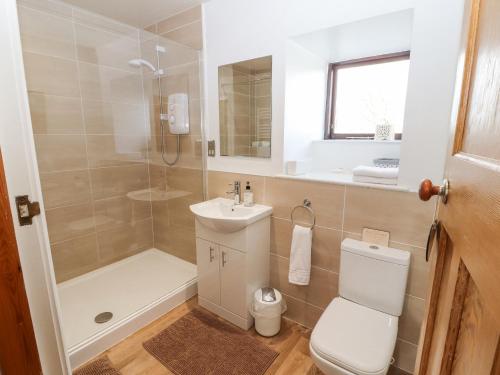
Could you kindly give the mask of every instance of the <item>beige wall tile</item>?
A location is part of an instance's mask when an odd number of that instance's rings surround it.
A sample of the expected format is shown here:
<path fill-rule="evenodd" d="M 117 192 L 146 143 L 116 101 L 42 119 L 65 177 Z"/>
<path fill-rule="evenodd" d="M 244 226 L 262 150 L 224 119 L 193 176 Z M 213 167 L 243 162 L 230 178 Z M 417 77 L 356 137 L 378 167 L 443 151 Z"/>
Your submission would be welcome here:
<path fill-rule="evenodd" d="M 266 204 L 273 206 L 273 216 L 289 220 L 291 211 L 296 206 L 302 204 L 304 198 L 308 198 L 311 202 L 316 216 L 316 225 L 336 229 L 342 229 L 342 221 L 344 201 L 344 186 L 340 185 L 326 184 L 279 178 L 268 177 L 266 180 L 266 195 L 265 200 Z M 295 218 L 299 221 L 310 223 L 311 219 L 306 210 L 297 210 Z"/>
<path fill-rule="evenodd" d="M 322 313 L 323 313 L 323 309 L 313 306 L 302 301 L 285 294 L 283 294 L 283 298 L 284 298 L 287 304 L 287 310 L 284 314 L 285 317 L 305 326 L 309 328 L 313 328 L 319 319 Z"/>
<path fill-rule="evenodd" d="M 108 264 L 153 247 L 153 242 L 152 219 L 147 219 L 130 224 L 124 224 L 113 229 L 105 230 L 98 233 L 99 254 L 101 265 Z"/>
<path fill-rule="evenodd" d="M 116 69 L 110 67 L 79 62 L 80 81 L 82 96 L 85 99 L 89 99 L 105 101 L 113 101 L 122 102 L 139 105 L 143 105 L 142 79 L 139 71 L 135 72 Z"/>
<path fill-rule="evenodd" d="M 91 182 L 94 199 L 101 199 L 125 195 L 130 192 L 144 189 L 149 186 L 148 172 L 148 168 L 146 164 L 137 164 L 135 165 L 123 166 L 94 169 L 91 170 Z"/>
<path fill-rule="evenodd" d="M 181 68 L 181 66 L 192 63 L 194 66 L 198 66 L 198 54 L 196 50 L 180 44 L 174 43 L 170 40 L 160 36 L 156 36 L 155 38 L 150 38 L 141 42 L 141 57 L 147 60 L 156 62 L 156 45 L 159 44 L 163 46 L 166 46 L 169 52 L 160 56 L 160 65 L 164 70 L 166 74 L 166 77 L 169 77 L 171 72 L 175 72 L 175 68 Z M 148 69 L 143 69 L 146 78 L 154 80 L 153 74 Z M 162 84 L 167 84 L 166 80 L 163 80 Z"/>
<path fill-rule="evenodd" d="M 96 227 L 97 231 L 101 231 L 118 227 L 124 224 L 128 224 L 133 225 L 137 222 L 151 217 L 152 215 L 151 202 L 145 201 L 132 200 L 125 196 L 117 197 L 94 201 L 94 206 L 96 221 Z"/>
<path fill-rule="evenodd" d="M 85 121 L 86 134 L 114 134 L 137 135 L 142 135 L 146 134 L 146 129 L 144 107 L 142 104 L 138 105 L 116 102 L 106 102 L 90 100 L 83 100 L 83 109 Z"/>
<path fill-rule="evenodd" d="M 191 194 L 185 198 L 197 201 L 202 201 L 204 196 L 203 191 L 203 172 L 200 165 L 200 169 L 196 169 L 173 167 L 169 167 L 165 168 L 166 183 L 169 190 L 178 190 L 188 192 Z"/>
<path fill-rule="evenodd" d="M 84 134 L 84 130 L 82 116 L 81 102 L 80 98 L 55 96 L 33 93 L 29 93 L 29 101 L 32 124 L 34 134 Z"/>
<path fill-rule="evenodd" d="M 16 2 L 20 5 L 45 12 L 54 15 L 58 15 L 64 17 L 72 17 L 72 7 L 62 2 L 55 1 L 49 0 L 19 0 Z"/>
<path fill-rule="evenodd" d="M 146 32 L 154 34 L 157 33 L 157 24 L 153 24 L 151 25 L 150 25 L 144 28 L 144 32 L 145 30 Z"/>
<path fill-rule="evenodd" d="M 182 198 L 176 198 L 168 201 L 168 209 L 171 210 L 172 214 L 169 219 L 169 223 L 186 227 L 190 227 L 194 229 L 195 225 L 195 219 L 193 214 L 190 210 L 189 206 L 196 203 L 199 201 Z"/>
<path fill-rule="evenodd" d="M 319 227 L 315 227 L 313 233 L 312 258 L 312 265 L 336 272 L 339 272 L 341 235 L 340 231 Z M 271 251 L 283 257 L 289 257 L 290 255 L 292 236 L 292 226 L 291 221 L 277 218 L 272 218 L 271 223 Z"/>
<path fill-rule="evenodd" d="M 271 254 L 270 259 L 270 280 L 271 286 L 276 288 L 284 293 L 311 304 L 322 308 L 326 307 L 334 297 L 338 295 L 338 274 L 316 267 L 311 267 L 311 278 L 309 286 L 301 286 L 292 284 L 288 282 L 289 263 L 289 259 L 281 257 Z"/>
<path fill-rule="evenodd" d="M 394 354 L 395 361 L 394 365 L 399 368 L 409 373 L 413 373 L 414 369 L 417 351 L 417 346 L 402 340 L 397 339 L 396 346 Z"/>
<path fill-rule="evenodd" d="M 68 170 L 74 170 L 87 168 L 87 158 L 84 135 L 42 135 L 35 135 L 35 143 L 39 168 L 40 172 L 52 172 Z"/>
<path fill-rule="evenodd" d="M 421 247 L 425 246 L 428 231 L 433 218 L 435 205 L 431 202 L 425 203 L 418 200 L 416 193 L 399 192 L 377 189 L 348 186 L 346 192 L 346 201 L 344 230 L 349 232 L 360 233 L 364 227 L 382 230 L 390 232 L 390 240 Z"/>
<path fill-rule="evenodd" d="M 71 59 L 75 59 L 75 52 L 73 26 L 71 20 L 63 18 L 21 6 L 18 11 L 23 51 L 30 52 Z"/>
<path fill-rule="evenodd" d="M 115 33 L 128 36 L 132 38 L 138 38 L 138 29 L 123 23 L 118 22 L 106 17 L 85 10 L 77 7 L 75 7 L 73 11 L 73 17 L 78 23 L 82 23 L 88 26 Z"/>
<path fill-rule="evenodd" d="M 162 80 L 162 92 L 166 97 L 171 94 L 181 92 L 190 94 L 189 100 L 199 100 L 201 95 L 200 78 L 200 67 L 197 59 L 185 62 L 181 62 L 182 65 L 169 68 L 165 67 L 166 71 L 165 79 Z M 156 94 L 156 89 L 152 94 Z"/>
<path fill-rule="evenodd" d="M 196 264 L 196 245 L 194 228 L 190 226 L 172 225 L 165 225 L 161 219 L 159 220 L 155 217 L 154 225 L 155 241 L 155 247 L 161 250 L 192 263 Z"/>
<path fill-rule="evenodd" d="M 158 229 L 161 225 L 165 228 L 167 228 L 169 224 L 169 205 L 168 201 L 155 201 L 153 202 L 152 203 L 152 209 L 154 220 L 154 224 L 158 226 Z"/>
<path fill-rule="evenodd" d="M 345 232 L 344 230 L 342 239 L 344 239 L 348 238 L 360 241 L 362 240 L 362 236 L 361 233 L 355 233 Z"/>
<path fill-rule="evenodd" d="M 137 36 L 133 39 L 127 36 L 108 32 L 94 28 L 90 28 L 77 23 L 75 26 L 77 55 L 80 61 L 112 67 L 136 72 L 137 68 L 130 66 L 127 62 L 140 56 L 139 43 Z"/>
<path fill-rule="evenodd" d="M 180 156 L 175 166 L 179 168 L 190 169 L 201 169 L 202 165 L 202 147 L 201 138 L 197 136 L 191 136 L 185 135 L 180 137 L 180 149 L 181 151 Z M 166 152 L 164 156 L 168 161 L 172 162 L 175 160 L 177 153 L 177 136 L 168 135 L 164 137 L 164 143 Z M 163 163 L 161 152 L 161 137 L 152 137 L 152 145 L 150 155 L 150 160 L 154 163 L 159 164 Z"/>
<path fill-rule="evenodd" d="M 231 198 L 231 195 L 226 194 L 226 192 L 231 191 L 235 181 L 240 181 L 242 190 L 243 191 L 246 185 L 246 182 L 249 181 L 254 195 L 254 199 L 255 203 L 264 204 L 265 188 L 265 177 L 261 176 L 231 173 L 215 171 L 208 171 L 208 193 L 209 199 L 220 197 Z"/>
<path fill-rule="evenodd" d="M 156 32 L 160 34 L 167 32 L 193 22 L 201 20 L 201 6 L 196 6 L 192 8 L 177 14 L 162 21 L 157 24 L 157 28 Z"/>
<path fill-rule="evenodd" d="M 87 170 L 81 170 L 79 171 L 57 172 L 40 174 L 44 203 L 46 209 L 49 209 L 62 206 L 75 205 L 87 203 L 91 202 L 90 182 L 89 175 Z"/>
<path fill-rule="evenodd" d="M 198 50 L 203 49 L 202 26 L 201 21 L 196 21 L 165 33 L 161 33 L 161 36 L 192 48 Z"/>
<path fill-rule="evenodd" d="M 406 295 L 402 316 L 400 318 L 399 322 L 398 337 L 416 345 L 418 344 L 420 333 L 420 327 L 424 316 L 425 300 L 417 297 Z"/>
<path fill-rule="evenodd" d="M 144 136 L 114 134 L 116 135 L 87 135 L 87 146 L 89 166 L 92 168 L 125 165 L 133 163 L 147 163 L 147 150 L 148 144 Z"/>
<path fill-rule="evenodd" d="M 80 93 L 78 84 L 77 67 L 77 62 L 28 52 L 24 52 L 24 65 L 28 91 L 31 93 L 40 93 L 52 95 L 56 95 L 74 97 L 78 97 Z"/>
<path fill-rule="evenodd" d="M 150 179 L 151 188 L 158 188 L 164 190 L 166 189 L 166 183 L 167 185 L 166 176 L 166 166 L 159 165 L 150 163 L 149 165 L 149 169 Z"/>
<path fill-rule="evenodd" d="M 407 285 L 407 294 L 424 299 L 426 298 L 427 293 L 430 264 L 425 261 L 425 249 L 398 243 L 396 242 L 391 242 L 388 244 L 392 247 L 407 251 L 411 253 L 410 266 Z"/>
<path fill-rule="evenodd" d="M 80 205 L 68 206 L 46 210 L 46 215 L 49 237 L 51 243 L 59 242 L 90 234 L 95 231 L 93 212 L 91 204 L 89 203 Z"/>
<path fill-rule="evenodd" d="M 97 241 L 95 233 L 89 235 L 58 243 L 51 245 L 52 256 L 56 277 L 56 282 L 61 282 L 98 268 L 99 265 L 98 260 Z"/>

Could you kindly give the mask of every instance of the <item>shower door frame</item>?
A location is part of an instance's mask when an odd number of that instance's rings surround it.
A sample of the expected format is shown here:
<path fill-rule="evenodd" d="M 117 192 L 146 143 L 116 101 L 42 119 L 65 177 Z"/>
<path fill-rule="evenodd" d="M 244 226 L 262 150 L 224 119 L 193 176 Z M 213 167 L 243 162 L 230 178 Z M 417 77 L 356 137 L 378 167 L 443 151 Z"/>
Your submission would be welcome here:
<path fill-rule="evenodd" d="M 41 206 L 41 214 L 34 218 L 31 226 L 21 226 L 15 218 L 13 221 L 20 261 L 41 364 L 44 373 L 70 375 L 71 371 L 69 359 L 64 343 L 60 323 L 61 319 L 57 289 L 51 255 L 46 220 L 44 212 L 40 180 L 35 150 L 24 68 L 16 0 L 0 1 L 0 48 L 6 58 L 0 61 L 0 80 L 3 84 L 0 93 L 0 147 L 2 151 L 6 178 L 9 194 L 8 198 L 12 214 L 16 212 L 15 195 L 28 195 L 34 201 L 39 201 Z"/>

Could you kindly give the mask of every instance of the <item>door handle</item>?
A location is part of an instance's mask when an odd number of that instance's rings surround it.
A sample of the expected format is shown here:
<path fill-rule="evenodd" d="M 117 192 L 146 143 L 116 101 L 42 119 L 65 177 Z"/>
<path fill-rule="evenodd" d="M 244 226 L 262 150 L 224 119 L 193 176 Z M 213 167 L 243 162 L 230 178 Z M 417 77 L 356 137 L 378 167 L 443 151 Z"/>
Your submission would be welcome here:
<path fill-rule="evenodd" d="M 439 221 L 435 219 L 430 228 L 427 241 L 426 248 L 425 258 L 427 263 L 429 261 L 430 253 L 431 250 L 434 242 L 435 237 L 439 243 L 439 240 L 441 225 Z"/>
<path fill-rule="evenodd" d="M 214 256 L 214 249 L 211 245 L 209 248 L 209 252 L 210 262 L 212 262 L 213 261 L 215 257 Z"/>
<path fill-rule="evenodd" d="M 446 204 L 449 191 L 449 181 L 446 179 L 443 180 L 443 184 L 441 186 L 437 185 L 433 185 L 432 181 L 428 179 L 424 179 L 421 183 L 419 189 L 419 193 L 418 191 L 419 196 L 422 201 L 428 201 L 432 196 L 437 195 L 441 197 L 443 204 Z"/>
<path fill-rule="evenodd" d="M 226 258 L 226 254 L 223 250 L 222 255 L 222 266 L 224 267 L 227 262 Z"/>

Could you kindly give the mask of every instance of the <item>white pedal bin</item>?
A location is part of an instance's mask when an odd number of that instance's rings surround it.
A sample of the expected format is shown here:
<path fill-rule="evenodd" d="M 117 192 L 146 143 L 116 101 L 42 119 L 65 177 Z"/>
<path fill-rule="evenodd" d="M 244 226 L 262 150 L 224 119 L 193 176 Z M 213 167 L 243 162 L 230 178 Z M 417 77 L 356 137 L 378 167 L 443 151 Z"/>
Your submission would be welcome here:
<path fill-rule="evenodd" d="M 255 329 L 260 335 L 268 337 L 273 336 L 279 333 L 281 326 L 281 314 L 286 311 L 286 304 L 282 297 L 281 293 L 277 289 L 269 288 L 260 288 L 254 293 L 254 297 L 250 313 L 255 318 Z"/>

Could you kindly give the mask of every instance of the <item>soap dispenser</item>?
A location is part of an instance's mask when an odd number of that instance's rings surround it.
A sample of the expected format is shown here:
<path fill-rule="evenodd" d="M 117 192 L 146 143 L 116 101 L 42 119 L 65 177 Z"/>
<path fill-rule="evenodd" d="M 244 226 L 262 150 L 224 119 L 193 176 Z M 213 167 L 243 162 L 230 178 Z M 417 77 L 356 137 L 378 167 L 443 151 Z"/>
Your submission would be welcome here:
<path fill-rule="evenodd" d="M 244 206 L 253 206 L 254 202 L 253 195 L 253 193 L 251 189 L 250 182 L 248 181 L 247 180 L 243 198 L 244 202 Z"/>

